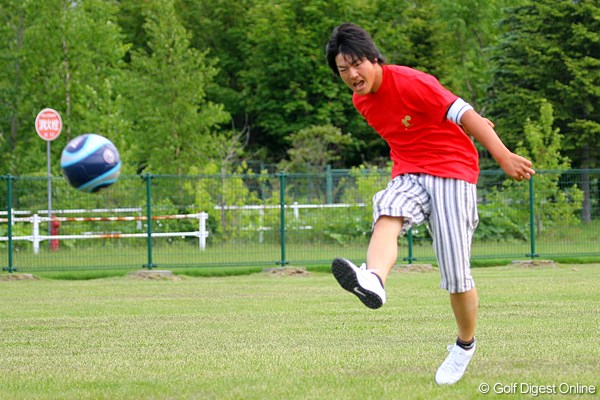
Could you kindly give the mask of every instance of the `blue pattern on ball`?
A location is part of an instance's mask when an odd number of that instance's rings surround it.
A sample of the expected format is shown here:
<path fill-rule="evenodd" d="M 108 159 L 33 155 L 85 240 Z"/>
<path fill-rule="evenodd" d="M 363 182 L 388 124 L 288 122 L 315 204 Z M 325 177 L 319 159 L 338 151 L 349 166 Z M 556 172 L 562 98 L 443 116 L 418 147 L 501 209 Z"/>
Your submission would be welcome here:
<path fill-rule="evenodd" d="M 63 150 L 61 157 L 61 166 L 63 174 L 69 183 L 74 187 L 79 190 L 92 193 L 109 186 L 116 182 L 120 174 L 121 162 L 118 151 L 112 142 L 105 137 L 95 134 L 85 134 L 72 139 Z"/>

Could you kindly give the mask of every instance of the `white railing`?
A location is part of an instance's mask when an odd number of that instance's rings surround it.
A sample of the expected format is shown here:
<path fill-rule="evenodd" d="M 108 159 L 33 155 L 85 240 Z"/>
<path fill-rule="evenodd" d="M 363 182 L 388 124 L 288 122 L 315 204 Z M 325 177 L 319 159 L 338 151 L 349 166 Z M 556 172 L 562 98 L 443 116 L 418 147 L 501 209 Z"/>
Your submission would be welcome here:
<path fill-rule="evenodd" d="M 281 205 L 232 205 L 226 206 L 217 205 L 213 207 L 216 210 L 243 210 L 257 210 L 259 214 L 259 227 L 245 227 L 239 228 L 244 231 L 253 230 L 259 231 L 259 243 L 264 243 L 264 232 L 273 230 L 272 227 L 263 226 L 264 211 L 268 209 L 281 209 Z M 292 204 L 283 206 L 287 209 L 289 208 L 293 210 L 294 221 L 300 221 L 300 210 L 305 209 L 326 209 L 339 208 L 366 207 L 366 203 L 344 203 L 322 204 L 300 204 L 297 202 L 293 202 Z M 296 229 L 303 230 L 312 230 L 313 226 L 308 225 L 297 226 Z"/>
<path fill-rule="evenodd" d="M 55 234 L 45 235 L 40 233 L 40 225 L 54 221 L 59 222 L 84 222 L 113 221 L 137 221 L 137 230 L 142 230 L 143 221 L 147 221 L 147 217 L 142 215 L 142 208 L 118 208 L 108 209 L 69 209 L 52 211 L 54 217 L 42 216 L 47 214 L 47 210 L 39 210 L 34 214 L 30 211 L 12 211 L 12 222 L 27 222 L 32 224 L 32 234 L 24 236 L 13 236 L 11 240 L 20 241 L 31 241 L 33 245 L 33 251 L 36 255 L 39 251 L 40 242 L 48 240 L 104 239 L 123 238 L 140 238 L 147 237 L 148 233 L 92 232 L 82 232 L 78 234 L 66 235 Z M 189 232 L 153 232 L 151 237 L 197 237 L 199 241 L 199 250 L 206 250 L 206 240 L 209 235 L 207 227 L 208 213 L 202 212 L 195 214 L 185 214 L 153 216 L 151 220 L 186 219 L 198 219 L 198 230 Z M 274 228 L 262 225 L 262 218 L 266 209 L 280 209 L 282 205 L 238 205 L 222 206 L 216 205 L 213 209 L 230 211 L 235 210 L 253 210 L 259 213 L 260 218 L 259 227 L 241 227 L 240 230 L 255 230 L 259 232 L 259 244 L 264 242 L 263 232 Z M 294 220 L 300 221 L 300 211 L 304 209 L 321 209 L 365 207 L 365 203 L 305 204 L 294 203 L 285 206 L 286 209 L 292 209 Z M 134 213 L 136 216 L 83 217 L 56 216 L 58 215 L 81 214 L 93 214 L 95 213 L 111 214 L 128 213 Z M 301 230 L 310 230 L 314 228 L 310 224 L 294 227 Z M 8 218 L 0 218 L 0 223 L 8 223 Z M 8 236 L 2 236 L 0 241 L 8 241 Z M 7 216 L 6 211 L 0 211 L 0 216 Z"/>
<path fill-rule="evenodd" d="M 32 241 L 34 254 L 38 254 L 40 242 L 47 240 L 101 239 L 124 238 L 139 238 L 148 237 L 148 233 L 103 233 L 85 232 L 80 234 L 68 235 L 44 235 L 40 234 L 40 224 L 52 221 L 63 222 L 76 222 L 119 221 L 148 221 L 146 216 L 97 217 L 59 217 L 55 216 L 51 218 L 41 216 L 37 214 L 27 217 L 16 217 L 12 218 L 12 222 L 28 222 L 32 224 L 32 234 L 25 236 L 13 236 L 11 240 L 18 241 Z M 206 222 L 208 217 L 208 213 L 203 212 L 195 214 L 184 214 L 153 216 L 151 220 L 194 219 L 198 219 L 198 230 L 187 232 L 152 232 L 151 237 L 197 237 L 199 240 L 199 250 L 205 250 L 206 246 L 206 239 L 209 235 Z M 8 236 L 2 236 L 0 241 L 8 241 Z M 8 218 L 0 218 L 0 222 L 8 222 Z M 87 210 L 75 210 L 80 213 Z M 97 212 L 106 210 L 94 210 Z"/>

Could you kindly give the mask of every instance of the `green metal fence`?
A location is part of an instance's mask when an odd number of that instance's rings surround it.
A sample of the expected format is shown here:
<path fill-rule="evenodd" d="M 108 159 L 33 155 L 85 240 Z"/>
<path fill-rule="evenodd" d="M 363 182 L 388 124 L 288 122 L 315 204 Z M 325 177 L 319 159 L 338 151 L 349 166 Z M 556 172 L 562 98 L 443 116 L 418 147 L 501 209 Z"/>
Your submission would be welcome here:
<path fill-rule="evenodd" d="M 123 176 L 110 188 L 95 194 L 81 193 L 71 188 L 62 177 L 51 177 L 52 203 L 48 204 L 48 181 L 46 177 L 0 176 L 0 258 L 3 269 L 13 272 L 82 270 L 93 269 L 202 267 L 209 266 L 262 266 L 328 264 L 333 257 L 343 256 L 361 263 L 364 259 L 370 234 L 372 210 L 371 196 L 387 184 L 389 172 L 379 170 L 327 170 L 319 174 L 261 174 L 180 176 L 158 175 Z M 473 244 L 472 260 L 540 258 L 600 258 L 600 170 L 571 170 L 567 171 L 539 171 L 532 181 L 519 183 L 507 180 L 502 171 L 483 171 L 478 186 L 480 223 Z M 408 236 L 399 239 L 399 263 L 436 262 L 426 226 L 413 227 Z"/>

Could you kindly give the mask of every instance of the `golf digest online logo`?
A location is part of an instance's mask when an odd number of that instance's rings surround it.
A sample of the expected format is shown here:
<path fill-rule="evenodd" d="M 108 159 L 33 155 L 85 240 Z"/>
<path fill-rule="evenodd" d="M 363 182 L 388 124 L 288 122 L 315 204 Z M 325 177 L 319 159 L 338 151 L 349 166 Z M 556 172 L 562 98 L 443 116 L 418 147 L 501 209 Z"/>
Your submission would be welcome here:
<path fill-rule="evenodd" d="M 509 383 L 509 384 L 498 382 L 492 384 L 484 382 L 479 385 L 478 389 L 480 393 L 485 394 L 491 393 L 501 395 L 501 394 L 514 395 L 529 395 L 532 397 L 536 397 L 540 395 L 593 395 L 598 393 L 595 385 L 587 385 L 579 383 L 572 384 L 568 383 L 553 384 L 547 385 L 540 385 L 522 382 L 518 383 Z"/>

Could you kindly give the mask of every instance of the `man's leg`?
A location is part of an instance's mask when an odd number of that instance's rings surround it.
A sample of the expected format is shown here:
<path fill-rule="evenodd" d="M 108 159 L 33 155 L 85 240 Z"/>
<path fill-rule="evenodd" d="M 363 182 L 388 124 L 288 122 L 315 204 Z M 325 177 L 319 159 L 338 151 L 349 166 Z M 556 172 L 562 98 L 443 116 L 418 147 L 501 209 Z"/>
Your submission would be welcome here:
<path fill-rule="evenodd" d="M 433 203 L 429 224 L 430 230 L 442 280 L 441 287 L 450 293 L 450 303 L 458 327 L 458 337 L 455 344 L 449 347 L 450 352 L 435 374 L 435 381 L 439 384 L 453 384 L 462 378 L 475 352 L 475 327 L 477 319 L 478 299 L 477 293 L 470 269 L 471 241 L 478 221 L 476 202 L 476 185 L 464 181 L 431 177 L 426 177 L 426 183 Z"/>
<path fill-rule="evenodd" d="M 398 176 L 388 183 L 387 188 L 378 192 L 373 196 L 373 217 L 375 221 L 368 248 L 366 263 L 359 268 L 350 261 L 343 258 L 335 258 L 332 264 L 332 273 L 342 287 L 357 296 L 366 305 L 371 308 L 379 308 L 385 303 L 386 299 L 384 284 L 398 256 L 398 238 L 401 234 L 404 222 L 404 216 L 409 216 L 413 224 L 419 224 L 424 222 L 429 212 L 428 204 L 429 196 L 419 182 L 419 175 L 406 174 Z"/>
<path fill-rule="evenodd" d="M 460 293 L 450 293 L 450 300 L 452 309 L 456 319 L 458 330 L 458 339 L 462 342 L 467 343 L 473 340 L 475 333 L 475 327 L 477 318 L 478 306 L 478 298 L 477 289 L 474 288 L 466 292 Z"/>
<path fill-rule="evenodd" d="M 397 240 L 401 231 L 403 220 L 397 217 L 382 216 L 377 221 L 374 226 L 367 253 L 367 263 L 359 268 L 350 261 L 342 258 L 336 258 L 332 264 L 332 273 L 340 285 L 346 290 L 357 296 L 367 307 L 375 309 L 385 304 L 386 298 L 384 283 L 397 258 L 398 248 Z"/>
<path fill-rule="evenodd" d="M 460 293 L 450 293 L 450 300 L 452 309 L 456 319 L 458 330 L 458 338 L 455 345 L 449 347 L 450 353 L 437 371 L 435 377 L 435 381 L 439 384 L 453 384 L 460 380 L 465 372 L 474 354 L 476 345 L 474 333 L 477 318 L 478 300 L 477 290 L 474 288 L 466 292 Z"/>
<path fill-rule="evenodd" d="M 379 276 L 384 285 L 390 272 L 397 259 L 398 255 L 398 238 L 400 235 L 403 223 L 403 218 L 399 217 L 381 216 L 377 221 L 374 226 L 367 252 L 367 269 L 371 270 Z"/>

